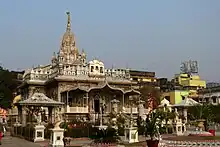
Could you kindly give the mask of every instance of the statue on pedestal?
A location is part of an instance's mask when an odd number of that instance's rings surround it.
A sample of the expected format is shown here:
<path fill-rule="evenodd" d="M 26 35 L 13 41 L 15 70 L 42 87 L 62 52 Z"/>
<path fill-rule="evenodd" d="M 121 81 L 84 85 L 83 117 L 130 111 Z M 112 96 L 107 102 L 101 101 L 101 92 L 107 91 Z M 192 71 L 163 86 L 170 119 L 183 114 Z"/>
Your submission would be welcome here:
<path fill-rule="evenodd" d="M 56 112 L 55 115 L 55 119 L 56 119 L 55 123 L 55 127 L 53 128 L 60 128 L 60 125 L 62 121 L 61 120 L 59 112 Z"/>

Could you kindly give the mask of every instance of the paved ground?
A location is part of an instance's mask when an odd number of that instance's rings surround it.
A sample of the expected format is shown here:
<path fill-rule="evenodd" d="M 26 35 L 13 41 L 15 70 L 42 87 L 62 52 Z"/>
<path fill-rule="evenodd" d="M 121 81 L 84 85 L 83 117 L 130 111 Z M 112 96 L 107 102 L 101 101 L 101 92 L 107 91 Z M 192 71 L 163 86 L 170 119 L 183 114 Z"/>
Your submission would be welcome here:
<path fill-rule="evenodd" d="M 6 134 L 6 136 L 2 138 L 2 145 L 0 147 L 43 147 L 39 144 L 36 144 L 32 142 L 26 141 L 26 140 L 15 137 L 12 137 L 8 134 Z"/>

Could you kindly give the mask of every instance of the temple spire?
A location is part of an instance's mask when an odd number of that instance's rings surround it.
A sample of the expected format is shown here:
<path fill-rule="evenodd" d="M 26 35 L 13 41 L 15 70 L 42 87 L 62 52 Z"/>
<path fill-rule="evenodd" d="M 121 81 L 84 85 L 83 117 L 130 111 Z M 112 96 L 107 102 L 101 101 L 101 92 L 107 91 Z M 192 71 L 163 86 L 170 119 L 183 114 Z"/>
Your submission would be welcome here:
<path fill-rule="evenodd" d="M 71 31 L 71 26 L 70 13 L 68 10 L 66 13 L 68 17 L 67 24 L 67 29 L 65 30 L 70 31 Z"/>

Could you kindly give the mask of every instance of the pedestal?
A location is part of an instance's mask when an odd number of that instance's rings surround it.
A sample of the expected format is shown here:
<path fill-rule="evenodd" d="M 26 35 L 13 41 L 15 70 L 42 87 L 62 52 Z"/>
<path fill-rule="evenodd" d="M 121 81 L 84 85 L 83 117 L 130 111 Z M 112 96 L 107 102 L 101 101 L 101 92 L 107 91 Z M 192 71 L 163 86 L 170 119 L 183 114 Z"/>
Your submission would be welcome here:
<path fill-rule="evenodd" d="M 55 129 L 51 129 L 51 133 L 49 147 L 64 147 L 64 141 L 63 143 L 64 133 L 64 129 L 58 128 L 53 128 Z"/>
<path fill-rule="evenodd" d="M 17 122 L 12 126 L 14 126 L 13 129 L 12 136 L 14 135 L 18 136 L 16 135 L 20 135 L 18 133 L 18 127 L 22 125 L 23 124 L 21 124 L 18 122 Z"/>
<path fill-rule="evenodd" d="M 34 134 L 34 142 L 44 141 L 44 132 L 45 126 L 43 125 L 37 125 L 33 128 L 35 129 Z"/>
<path fill-rule="evenodd" d="M 125 140 L 123 141 L 130 143 L 140 142 L 138 140 L 138 129 L 135 127 L 131 127 L 129 128 L 125 128 Z"/>
<path fill-rule="evenodd" d="M 182 136 L 183 134 L 183 127 L 182 122 L 177 122 L 176 125 L 176 132 L 177 136 Z"/>

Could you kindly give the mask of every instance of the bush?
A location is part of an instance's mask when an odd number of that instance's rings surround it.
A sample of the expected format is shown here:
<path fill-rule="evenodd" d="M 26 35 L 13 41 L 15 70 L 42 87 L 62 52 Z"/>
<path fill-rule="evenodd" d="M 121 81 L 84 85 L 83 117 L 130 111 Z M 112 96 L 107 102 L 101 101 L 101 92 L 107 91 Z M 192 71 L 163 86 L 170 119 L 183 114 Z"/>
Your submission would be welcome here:
<path fill-rule="evenodd" d="M 118 127 L 118 132 L 119 136 L 124 136 L 124 131 L 125 131 L 124 127 Z"/>
<path fill-rule="evenodd" d="M 117 143 L 120 139 L 120 137 L 118 135 L 117 130 L 113 129 L 115 128 L 108 127 L 105 131 L 105 129 L 94 128 L 94 135 L 93 135 L 89 138 L 94 139 L 94 142 L 97 143 Z"/>
<path fill-rule="evenodd" d="M 88 123 L 80 122 L 72 122 L 68 123 L 62 123 L 60 127 L 65 129 L 64 136 L 67 137 L 78 138 L 85 137 L 89 137 L 91 135 L 92 131 L 92 125 Z"/>

